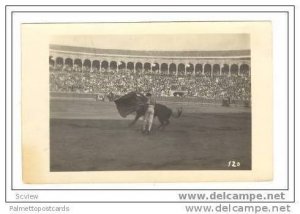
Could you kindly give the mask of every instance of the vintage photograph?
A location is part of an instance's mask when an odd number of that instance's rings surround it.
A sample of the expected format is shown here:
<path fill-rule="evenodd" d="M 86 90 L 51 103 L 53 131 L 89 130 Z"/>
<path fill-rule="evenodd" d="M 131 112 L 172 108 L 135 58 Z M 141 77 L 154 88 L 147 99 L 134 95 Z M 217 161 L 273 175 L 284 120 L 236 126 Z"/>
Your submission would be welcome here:
<path fill-rule="evenodd" d="M 149 34 L 89 35 L 82 31 L 82 35 L 52 35 L 49 41 L 49 134 L 50 172 L 110 171 L 203 170 L 252 170 L 252 127 L 251 70 L 251 35 L 247 33 Z"/>

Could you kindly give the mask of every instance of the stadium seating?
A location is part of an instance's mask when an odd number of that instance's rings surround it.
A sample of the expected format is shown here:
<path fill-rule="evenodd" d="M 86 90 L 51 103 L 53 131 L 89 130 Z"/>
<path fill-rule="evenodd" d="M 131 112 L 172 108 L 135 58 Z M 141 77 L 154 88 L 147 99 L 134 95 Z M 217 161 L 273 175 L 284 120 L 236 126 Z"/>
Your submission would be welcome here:
<path fill-rule="evenodd" d="M 150 90 L 155 90 L 158 97 L 173 97 L 172 91 L 172 87 L 185 88 L 186 94 L 182 97 L 175 98 L 180 100 L 187 98 L 185 97 L 210 100 L 218 100 L 220 101 L 229 96 L 232 101 L 243 101 L 249 102 L 251 99 L 251 86 L 250 77 L 240 76 L 216 76 L 212 77 L 202 76 L 182 76 L 149 74 L 143 75 L 125 71 L 113 72 L 115 73 L 107 72 L 103 73 L 97 72 L 67 72 L 60 68 L 55 69 L 50 69 L 50 91 L 54 92 L 86 94 L 93 94 L 102 93 L 106 94 L 113 93 L 117 95 L 121 95 L 133 91 L 146 92 Z"/>

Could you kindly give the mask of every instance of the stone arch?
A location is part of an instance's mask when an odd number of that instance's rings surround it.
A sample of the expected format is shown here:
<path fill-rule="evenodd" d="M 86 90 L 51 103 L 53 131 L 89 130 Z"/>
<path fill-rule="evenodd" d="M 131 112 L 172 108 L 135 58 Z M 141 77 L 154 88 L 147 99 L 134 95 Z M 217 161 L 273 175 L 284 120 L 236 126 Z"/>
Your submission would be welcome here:
<path fill-rule="evenodd" d="M 146 74 L 149 74 L 151 71 L 151 63 L 147 62 L 145 63 L 144 64 L 144 70 Z"/>
<path fill-rule="evenodd" d="M 73 60 L 70 58 L 66 58 L 64 64 L 68 66 L 73 67 Z"/>
<path fill-rule="evenodd" d="M 100 69 L 100 61 L 98 60 L 93 60 L 92 63 L 92 71 L 94 72 L 98 72 Z"/>
<path fill-rule="evenodd" d="M 74 60 L 74 65 L 76 65 L 80 67 L 82 67 L 82 60 L 77 58 L 77 59 Z"/>
<path fill-rule="evenodd" d="M 164 75 L 168 75 L 168 68 L 169 70 L 168 66 L 169 67 L 167 63 L 162 63 L 161 66 L 161 74 Z"/>
<path fill-rule="evenodd" d="M 231 75 L 236 76 L 238 75 L 238 71 L 239 69 L 237 64 L 232 64 L 230 68 L 230 71 Z"/>
<path fill-rule="evenodd" d="M 83 63 L 83 72 L 90 72 L 91 68 L 91 61 L 89 59 L 85 59 Z"/>
<path fill-rule="evenodd" d="M 127 65 L 127 70 L 132 71 L 130 72 L 134 72 L 134 63 L 132 62 L 128 62 Z"/>
<path fill-rule="evenodd" d="M 109 63 L 109 67 L 110 71 L 116 72 L 117 70 L 117 62 L 116 61 L 112 61 Z"/>
<path fill-rule="evenodd" d="M 124 72 L 126 68 L 126 63 L 123 61 L 119 61 L 118 64 L 118 68 L 119 72 Z"/>
<path fill-rule="evenodd" d="M 77 57 L 74 61 L 73 70 L 76 72 L 82 72 L 82 60 L 78 58 Z"/>
<path fill-rule="evenodd" d="M 178 76 L 184 76 L 185 74 L 185 64 L 181 63 L 178 65 Z"/>
<path fill-rule="evenodd" d="M 141 62 L 137 62 L 135 66 L 135 70 L 137 74 L 138 74 L 142 73 L 143 69 L 143 64 Z"/>
<path fill-rule="evenodd" d="M 194 73 L 194 65 L 192 63 L 188 63 L 186 66 L 186 74 L 189 75 L 193 75 Z"/>
<path fill-rule="evenodd" d="M 195 69 L 195 76 L 201 76 L 202 74 L 203 69 L 203 65 L 201 64 L 196 64 Z"/>
<path fill-rule="evenodd" d="M 62 71 L 63 67 L 64 61 L 62 57 L 57 57 L 55 61 L 56 63 L 56 69 L 60 71 Z"/>
<path fill-rule="evenodd" d="M 109 64 L 107 60 L 103 60 L 101 63 L 101 71 L 104 70 L 104 72 L 107 72 L 109 67 Z"/>
<path fill-rule="evenodd" d="M 52 56 L 49 56 L 49 67 L 52 69 L 54 69 L 55 65 L 55 61 L 54 61 Z"/>
<path fill-rule="evenodd" d="M 248 64 L 242 64 L 240 67 L 240 74 L 243 76 L 249 76 L 250 70 L 250 68 Z"/>
<path fill-rule="evenodd" d="M 91 67 L 91 61 L 89 59 L 85 59 L 83 63 L 83 66 L 90 67 Z"/>
<path fill-rule="evenodd" d="M 160 68 L 159 63 L 154 62 L 153 64 L 152 62 L 151 69 L 153 73 L 158 73 Z"/>
<path fill-rule="evenodd" d="M 212 71 L 212 67 L 211 64 L 205 64 L 204 69 L 204 75 L 207 76 L 211 76 Z"/>
<path fill-rule="evenodd" d="M 169 74 L 172 75 L 176 75 L 176 71 L 177 67 L 175 63 L 171 63 L 169 66 Z"/>
<path fill-rule="evenodd" d="M 64 61 L 62 57 L 57 57 L 56 60 L 56 64 L 61 65 L 63 65 L 63 61 Z"/>
<path fill-rule="evenodd" d="M 214 64 L 213 67 L 213 76 L 219 76 L 220 74 L 220 65 L 218 64 Z"/>
<path fill-rule="evenodd" d="M 66 58 L 64 62 L 64 71 L 70 72 L 71 70 L 72 72 L 73 66 L 73 60 L 70 58 Z"/>
<path fill-rule="evenodd" d="M 224 76 L 228 76 L 229 74 L 229 65 L 228 64 L 224 64 L 221 70 L 222 75 Z"/>

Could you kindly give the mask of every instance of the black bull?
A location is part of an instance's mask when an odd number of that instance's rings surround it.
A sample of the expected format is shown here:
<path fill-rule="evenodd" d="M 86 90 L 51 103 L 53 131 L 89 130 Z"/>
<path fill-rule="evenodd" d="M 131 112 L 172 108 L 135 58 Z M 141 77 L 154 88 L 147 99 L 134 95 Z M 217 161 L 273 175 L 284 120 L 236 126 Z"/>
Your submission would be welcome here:
<path fill-rule="evenodd" d="M 180 117 L 182 113 L 182 109 L 178 109 L 177 113 L 175 116 L 172 111 L 172 110 L 164 105 L 160 104 L 156 103 L 158 104 L 155 104 L 154 113 L 154 117 L 157 117 L 160 123 L 159 129 L 160 128 L 165 128 L 170 122 L 169 120 L 171 116 L 175 117 L 176 118 Z M 140 117 L 145 115 L 146 109 L 147 108 L 144 104 L 144 106 L 142 106 L 136 110 L 136 114 L 135 118 L 129 125 L 131 126 L 135 124 L 136 122 Z"/>
<path fill-rule="evenodd" d="M 134 125 L 141 116 L 144 116 L 147 109 L 146 103 L 147 99 L 144 95 L 134 92 L 130 92 L 132 93 L 127 94 L 116 100 L 115 99 L 115 103 L 119 112 L 122 117 L 125 117 L 130 114 L 136 111 L 136 115 L 134 120 L 129 124 L 130 126 Z M 154 117 L 157 117 L 160 123 L 160 124 L 159 128 L 163 128 L 167 126 L 170 122 L 169 120 L 171 116 L 175 117 L 176 118 L 180 117 L 182 113 L 182 108 L 177 109 L 177 113 L 175 115 L 171 109 L 164 105 L 160 104 L 156 103 L 158 104 L 155 104 L 154 113 Z"/>

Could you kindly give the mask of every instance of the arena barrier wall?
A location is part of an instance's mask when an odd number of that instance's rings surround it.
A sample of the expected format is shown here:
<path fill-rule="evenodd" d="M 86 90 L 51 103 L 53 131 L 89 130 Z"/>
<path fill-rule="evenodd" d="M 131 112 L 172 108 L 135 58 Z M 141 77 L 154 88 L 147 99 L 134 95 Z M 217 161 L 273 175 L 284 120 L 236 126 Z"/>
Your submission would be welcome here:
<path fill-rule="evenodd" d="M 82 100 L 86 99 L 98 101 L 104 101 L 108 102 L 110 100 L 106 98 L 105 93 L 85 93 L 65 92 L 50 92 L 50 99 L 64 99 L 68 100 L 69 99 L 82 99 Z M 222 105 L 224 101 L 225 100 L 217 99 L 212 99 L 197 97 L 166 97 L 160 96 L 162 97 L 157 97 L 157 101 L 160 102 L 178 102 L 187 103 L 189 102 L 196 103 L 211 104 Z M 251 107 L 251 105 L 250 101 L 236 100 L 230 100 L 230 105 L 235 105 L 247 107 Z M 103 99 L 99 99 L 99 97 L 103 97 Z"/>

